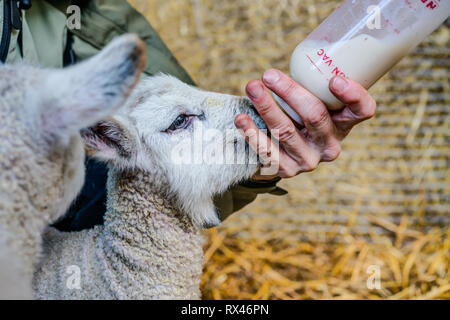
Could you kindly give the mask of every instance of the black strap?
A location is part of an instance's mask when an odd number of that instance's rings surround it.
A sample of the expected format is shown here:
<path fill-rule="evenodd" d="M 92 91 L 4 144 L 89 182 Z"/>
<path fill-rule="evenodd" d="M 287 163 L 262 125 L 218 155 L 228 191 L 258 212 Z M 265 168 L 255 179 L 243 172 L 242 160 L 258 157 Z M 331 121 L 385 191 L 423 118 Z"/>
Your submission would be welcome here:
<path fill-rule="evenodd" d="M 72 65 L 76 63 L 76 57 L 72 47 L 73 39 L 73 34 L 69 31 L 71 30 L 67 30 L 66 45 L 63 55 L 63 67 L 66 67 Z"/>
<path fill-rule="evenodd" d="M 21 52 L 22 50 L 22 36 L 21 38 L 22 23 L 21 10 L 26 10 L 31 8 L 31 0 L 3 0 L 3 24 L 2 35 L 0 43 L 0 61 L 4 63 L 6 61 L 9 50 L 12 28 L 20 31 L 19 36 L 19 44 Z"/>
<path fill-rule="evenodd" d="M 31 0 L 20 0 L 20 3 L 19 8 L 22 10 L 27 10 L 31 8 L 32 4 L 31 5 Z"/>
<path fill-rule="evenodd" d="M 3 24 L 2 35 L 0 45 L 0 61 L 4 63 L 6 60 L 8 54 L 11 36 L 11 0 L 4 0 L 3 3 Z"/>

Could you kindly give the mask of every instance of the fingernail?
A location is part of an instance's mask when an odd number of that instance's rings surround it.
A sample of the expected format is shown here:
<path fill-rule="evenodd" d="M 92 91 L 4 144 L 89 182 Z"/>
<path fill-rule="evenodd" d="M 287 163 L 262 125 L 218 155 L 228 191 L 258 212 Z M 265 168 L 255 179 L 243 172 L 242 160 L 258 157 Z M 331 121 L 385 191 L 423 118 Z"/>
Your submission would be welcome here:
<path fill-rule="evenodd" d="M 238 129 L 242 129 L 242 130 L 246 127 L 247 127 L 248 122 L 246 118 L 247 117 L 241 116 L 237 116 L 235 119 L 235 124 Z"/>
<path fill-rule="evenodd" d="M 250 84 L 247 88 L 247 94 L 251 97 L 249 98 L 257 99 L 263 95 L 264 90 L 260 84 L 256 83 L 254 84 Z"/>
<path fill-rule="evenodd" d="M 271 84 L 275 84 L 279 79 L 279 73 L 275 70 L 271 70 L 273 69 L 266 71 L 263 76 L 263 79 L 266 83 Z"/>
<path fill-rule="evenodd" d="M 344 78 L 339 76 L 335 76 L 332 81 L 332 87 L 336 93 L 341 93 L 345 91 L 348 85 L 348 81 Z"/>

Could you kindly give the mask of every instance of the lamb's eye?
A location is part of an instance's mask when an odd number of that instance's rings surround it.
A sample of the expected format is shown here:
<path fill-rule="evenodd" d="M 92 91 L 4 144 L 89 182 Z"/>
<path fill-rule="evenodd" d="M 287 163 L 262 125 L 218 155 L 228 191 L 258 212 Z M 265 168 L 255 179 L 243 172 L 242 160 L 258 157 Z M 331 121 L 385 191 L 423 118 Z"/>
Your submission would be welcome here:
<path fill-rule="evenodd" d="M 176 120 L 172 123 L 171 127 L 178 128 L 182 128 L 186 121 L 187 121 L 187 117 L 185 115 L 181 115 L 176 118 Z"/>
<path fill-rule="evenodd" d="M 169 127 L 166 131 L 167 132 L 171 132 L 175 131 L 179 129 L 184 129 L 188 127 L 191 121 L 192 117 L 193 116 L 183 115 L 179 115 Z"/>

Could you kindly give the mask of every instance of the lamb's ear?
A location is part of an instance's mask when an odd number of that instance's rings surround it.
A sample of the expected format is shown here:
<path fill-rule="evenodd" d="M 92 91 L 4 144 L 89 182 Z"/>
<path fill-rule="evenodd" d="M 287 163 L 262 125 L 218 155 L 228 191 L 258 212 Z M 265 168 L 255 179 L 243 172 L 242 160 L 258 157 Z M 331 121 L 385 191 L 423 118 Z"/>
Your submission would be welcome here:
<path fill-rule="evenodd" d="M 125 126 L 116 119 L 101 120 L 93 126 L 86 129 L 81 129 L 81 135 L 84 141 L 87 154 L 105 162 L 123 162 L 132 159 L 136 151 L 136 144 L 131 133 L 127 130 Z"/>
<path fill-rule="evenodd" d="M 121 106 L 137 82 L 141 72 L 145 65 L 146 56 L 144 43 L 135 35 L 129 34 L 118 38 L 112 42 L 97 55 L 86 61 L 69 68 L 52 71 L 48 74 L 44 83 L 41 97 L 40 106 L 43 131 L 51 136 L 61 136 L 68 133 L 73 133 L 94 124 L 99 120 L 107 118 L 117 107 Z"/>

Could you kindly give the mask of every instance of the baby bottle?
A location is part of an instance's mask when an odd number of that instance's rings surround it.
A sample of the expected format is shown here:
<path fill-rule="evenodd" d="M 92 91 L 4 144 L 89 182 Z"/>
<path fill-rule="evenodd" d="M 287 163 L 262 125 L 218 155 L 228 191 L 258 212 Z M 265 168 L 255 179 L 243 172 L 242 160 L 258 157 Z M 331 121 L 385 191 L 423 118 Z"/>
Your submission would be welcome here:
<path fill-rule="evenodd" d="M 298 45 L 292 55 L 290 66 L 291 77 L 319 98 L 332 110 L 339 110 L 343 105 L 329 90 L 329 81 L 333 76 L 338 75 L 349 78 L 358 82 L 367 89 L 386 73 L 404 56 L 450 16 L 450 0 L 347 0 L 321 24 L 302 42 Z M 295 121 L 300 122 L 297 114 L 284 103 L 280 101 L 281 106 Z"/>

